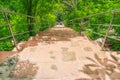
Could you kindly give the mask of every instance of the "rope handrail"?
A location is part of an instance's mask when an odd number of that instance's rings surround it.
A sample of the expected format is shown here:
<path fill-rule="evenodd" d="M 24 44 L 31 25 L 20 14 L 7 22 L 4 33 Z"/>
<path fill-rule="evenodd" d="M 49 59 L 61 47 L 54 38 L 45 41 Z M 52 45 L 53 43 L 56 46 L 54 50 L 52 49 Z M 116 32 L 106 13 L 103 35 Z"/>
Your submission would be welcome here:
<path fill-rule="evenodd" d="M 114 17 L 113 17 L 112 18 L 109 25 L 105 24 L 93 24 L 89 23 L 88 19 L 89 21 L 89 17 L 90 18 L 97 16 L 108 14 L 113 14 L 111 15 L 114 16 L 115 13 L 120 12 L 120 9 L 116 9 L 118 10 L 114 10 L 106 12 L 99 13 L 87 16 L 80 18 L 76 18 L 69 21 L 71 21 L 75 23 L 73 24 L 78 24 L 74 22 L 73 20 L 81 19 L 79 20 L 82 21 L 78 23 L 80 27 L 81 26 L 82 26 L 86 24 L 95 25 L 109 26 L 109 28 L 107 32 L 106 31 L 106 35 L 98 33 L 89 29 L 85 29 L 88 31 L 92 32 L 92 33 L 100 35 L 105 37 L 105 39 L 103 45 L 104 47 L 104 44 L 107 38 L 115 39 L 116 40 L 120 41 L 120 39 L 116 39 L 118 38 L 108 36 L 109 32 L 109 29 L 110 31 L 111 27 L 116 26 L 118 26 L 119 28 L 120 24 L 116 25 L 118 24 L 112 24 L 112 23 L 114 19 Z M 7 15 L 10 14 L 20 15 L 23 16 L 31 18 L 35 18 L 36 19 L 35 17 L 29 15 L 18 13 L 11 11 L 4 10 L 0 10 L 0 12 L 4 13 L 6 17 L 6 19 L 8 24 L 0 24 L 0 26 L 8 26 L 10 30 L 11 34 L 11 37 L 10 35 L 6 37 L 0 38 L 0 41 L 3 40 L 10 38 L 13 38 L 15 43 L 14 44 L 16 47 L 17 49 L 16 43 L 17 45 L 16 41 L 15 36 L 17 36 L 25 34 L 36 31 L 37 30 L 26 31 L 18 34 L 14 34 L 12 30 L 12 26 L 17 25 L 29 25 L 36 24 L 36 25 L 40 24 L 44 24 L 45 23 L 42 23 L 36 22 L 32 23 L 18 24 L 11 24 Z M 85 20 L 85 19 L 87 19 L 86 23 Z M 46 24 L 47 24 L 46 22 L 45 25 Z M 82 28 L 81 29 L 82 31 Z"/>
<path fill-rule="evenodd" d="M 30 31 L 27 31 L 22 33 L 16 34 L 13 35 L 15 36 L 22 35 L 30 32 Z M 0 41 L 3 40 L 13 37 L 11 36 L 8 36 L 0 38 Z M 40 23 L 30 23 L 32 24 L 36 24 L 37 25 L 42 23 Z M 30 25 L 28 24 L 18 24 L 21 25 Z M 37 30 L 32 30 L 31 32 L 35 32 Z M 43 24 L 47 24 L 45 23 L 43 23 Z M 8 24 L 5 25 L 8 26 Z M 11 26 L 13 26 L 12 23 Z M 48 22 L 48 24 L 49 24 L 49 23 Z M 15 24 L 14 23 L 14 25 L 15 25 Z M 1 25 L 0 24 L 0 26 L 1 26 Z"/>
<path fill-rule="evenodd" d="M 17 26 L 22 25 L 28 25 L 32 24 L 30 25 L 35 24 L 51 24 L 49 23 L 25 23 L 23 24 L 11 24 L 11 26 L 19 25 Z M 7 26 L 9 25 L 7 24 L 0 24 L 0 27 Z"/>
<path fill-rule="evenodd" d="M 37 17 L 32 16 L 25 14 L 19 13 L 12 11 L 4 10 L 0 10 L 0 12 L 13 14 L 19 15 L 27 17 L 33 18 L 37 19 Z M 41 20 L 45 20 L 47 19 L 43 19 Z M 49 21 L 48 19 L 47 21 Z"/>
<path fill-rule="evenodd" d="M 108 24 L 89 24 L 92 25 L 97 26 L 101 26 L 106 27 L 110 25 Z M 119 27 L 120 27 L 120 24 L 113 24 L 110 26 Z M 80 24 L 80 22 L 78 23 L 71 23 L 74 24 Z"/>
<path fill-rule="evenodd" d="M 109 26 L 109 24 L 91 24 L 89 25 L 101 26 Z M 119 27 L 120 27 L 120 24 L 113 24 L 110 26 Z"/>
<path fill-rule="evenodd" d="M 81 20 L 87 18 L 93 17 L 101 15 L 109 14 L 116 13 L 120 12 L 120 9 L 115 9 L 117 10 L 113 10 L 105 12 L 97 13 L 92 15 L 84 16 L 86 17 L 72 19 L 69 21 L 73 21 L 79 19 Z"/>
<path fill-rule="evenodd" d="M 92 29 L 84 29 L 95 34 L 105 37 L 105 35 L 91 30 Z M 120 41 L 120 39 L 119 39 L 109 36 L 106 37 L 119 41 Z"/>
<path fill-rule="evenodd" d="M 28 15 L 20 13 L 18 13 L 11 11 L 4 10 L 0 10 L 0 12 L 13 14 L 24 16 L 32 18 L 36 18 L 35 17 Z"/>
<path fill-rule="evenodd" d="M 40 22 L 39 22 L 37 17 L 29 15 L 19 13 L 12 11 L 4 10 L 0 10 L 0 13 L 2 13 L 4 17 L 1 17 L 6 19 L 6 23 L 4 23 L 2 24 L 1 22 L 0 27 L 8 27 L 11 35 L 6 36 L 8 35 L 5 36 L 7 37 L 0 37 L 0 41 L 11 38 L 13 39 L 13 43 L 17 50 L 19 51 L 17 44 L 17 41 L 15 37 L 21 35 L 23 35 L 29 33 L 31 36 L 32 34 L 32 32 L 39 33 L 39 29 L 34 29 L 34 30 L 30 27 L 34 27 L 34 25 L 38 26 L 38 28 L 40 28 L 38 24 L 45 25 L 43 24 L 48 24 L 44 26 L 48 26 L 49 24 L 49 26 L 53 24 L 54 23 L 49 23 L 51 22 L 47 19 L 42 19 L 44 18 L 40 19 Z M 28 23 L 24 22 L 25 23 L 13 23 L 13 24 L 10 22 L 11 18 L 10 20 L 9 15 L 13 15 L 16 16 L 17 15 L 22 16 L 26 18 L 36 19 L 37 20 L 32 23 L 31 21 L 28 21 Z M 20 26 L 24 25 L 28 25 L 28 30 L 26 31 L 14 34 L 13 29 L 12 27 L 17 26 L 21 25 Z M 41 23 L 41 21 L 43 22 L 45 23 Z"/>
<path fill-rule="evenodd" d="M 30 32 L 35 32 L 37 30 L 33 30 L 31 31 L 27 31 L 22 33 L 16 34 L 13 36 L 17 36 L 29 33 Z M 13 37 L 10 35 L 2 38 L 0 38 L 0 42 L 2 40 L 8 39 Z"/>
<path fill-rule="evenodd" d="M 30 25 L 35 24 L 37 23 L 25 23 L 27 24 L 23 23 L 25 24 L 11 24 L 11 26 L 20 25 L 29 25 L 32 24 Z M 7 26 L 9 25 L 7 24 L 0 24 L 0 27 Z"/>
<path fill-rule="evenodd" d="M 14 14 L 23 16 L 31 18 L 34 18 L 35 20 L 35 17 L 29 15 L 23 14 L 18 13 L 4 10 L 0 10 L 0 13 L 1 11 L 4 15 L 6 19 L 6 21 L 8 25 L 9 30 L 11 34 L 11 36 L 7 36 L 7 37 L 0 38 L 2 40 L 4 40 L 11 37 L 13 38 L 13 42 L 15 47 L 17 50 L 18 52 L 19 50 L 17 46 L 17 42 L 15 38 L 15 35 L 14 34 L 11 26 L 12 26 L 8 17 L 8 14 Z M 30 30 L 29 32 L 31 32 Z M 17 35 L 18 35 L 18 34 L 17 33 Z"/>
<path fill-rule="evenodd" d="M 115 13 L 120 12 L 120 9 L 116 9 L 118 10 L 115 10 L 104 12 L 99 13 L 87 16 L 86 16 L 82 18 L 88 18 L 101 15 L 107 14 L 111 14 Z"/>
<path fill-rule="evenodd" d="M 99 23 L 99 27 L 102 26 L 108 26 L 108 28 L 105 35 L 97 33 L 97 32 L 92 31 L 88 29 L 85 30 L 89 31 L 92 32 L 92 33 L 100 35 L 104 37 L 104 39 L 101 46 L 101 49 L 104 50 L 104 47 L 108 37 L 109 38 L 119 41 L 120 41 L 120 39 L 116 38 L 116 36 L 112 37 L 109 36 L 109 34 L 110 30 L 114 27 L 112 26 L 116 26 L 120 27 L 120 25 L 114 24 L 112 24 L 114 20 L 115 14 L 119 12 L 120 12 L 120 9 L 116 9 L 118 10 L 114 10 L 106 12 L 99 13 L 87 16 L 86 16 L 82 18 L 76 18 L 78 19 L 75 18 L 74 20 L 80 19 L 80 25 L 79 23 L 80 29 L 81 30 L 83 30 L 82 27 L 84 25 L 86 24 L 83 24 L 86 20 L 87 21 L 89 22 L 88 25 L 98 25 L 98 24 L 91 24 L 91 21 L 90 23 L 89 20 L 90 18 L 94 17 L 103 15 L 108 14 L 112 15 L 110 21 L 109 25 L 104 24 L 100 24 Z M 76 21 L 71 21 L 74 22 Z M 96 17 L 98 18 L 100 17 Z M 81 25 L 82 23 L 83 25 Z"/>

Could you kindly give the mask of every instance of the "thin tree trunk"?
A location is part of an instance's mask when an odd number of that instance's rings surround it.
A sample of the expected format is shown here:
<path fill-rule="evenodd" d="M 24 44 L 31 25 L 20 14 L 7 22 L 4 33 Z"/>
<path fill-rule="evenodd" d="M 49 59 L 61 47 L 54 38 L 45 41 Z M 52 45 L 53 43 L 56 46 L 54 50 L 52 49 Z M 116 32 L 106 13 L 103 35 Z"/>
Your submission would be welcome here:
<path fill-rule="evenodd" d="M 34 5 L 33 13 L 33 17 L 37 16 L 36 15 L 37 8 L 37 4 L 39 0 L 35 0 Z M 32 21 L 32 23 L 35 23 L 35 18 L 33 18 Z M 33 24 L 33 26 L 34 26 L 34 25 Z"/>
<path fill-rule="evenodd" d="M 28 13 L 28 15 L 35 17 L 36 16 L 37 4 L 39 0 L 36 0 L 34 2 L 32 0 L 28 0 L 28 3 L 29 5 L 28 5 L 28 12 L 27 13 Z M 35 18 L 30 18 L 30 17 L 27 18 L 27 22 L 30 24 L 28 26 L 29 33 L 31 37 L 34 34 L 31 32 L 33 30 L 33 26 L 35 25 L 33 23 L 35 23 Z M 33 6 L 35 6 L 33 7 Z M 33 4 L 34 4 L 34 5 Z"/>
<path fill-rule="evenodd" d="M 27 23 L 29 24 L 28 27 L 29 33 L 31 37 L 32 35 L 33 25 L 31 24 L 32 22 L 32 18 L 31 17 L 27 17 Z M 28 6 L 28 8 L 27 15 L 32 16 L 32 0 L 27 0 Z"/>

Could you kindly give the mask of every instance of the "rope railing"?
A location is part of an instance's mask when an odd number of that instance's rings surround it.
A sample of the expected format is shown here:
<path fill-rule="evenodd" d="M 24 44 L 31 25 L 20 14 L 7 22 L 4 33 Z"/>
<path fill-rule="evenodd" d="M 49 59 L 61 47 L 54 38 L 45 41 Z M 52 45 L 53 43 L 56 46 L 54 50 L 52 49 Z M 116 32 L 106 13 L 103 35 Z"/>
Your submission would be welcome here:
<path fill-rule="evenodd" d="M 0 10 L 0 12 L 5 13 L 14 14 L 23 16 L 32 18 L 36 18 L 34 17 L 29 15 L 18 13 L 11 11 L 4 10 Z"/>
<path fill-rule="evenodd" d="M 23 24 L 11 24 L 11 28 L 12 27 L 16 25 L 20 26 L 23 25 L 28 25 L 37 24 L 35 23 L 27 23 Z M 8 24 L 0 24 L 0 27 L 4 27 L 9 25 Z"/>
<path fill-rule="evenodd" d="M 16 26 L 14 25 L 20 26 L 24 25 L 28 25 L 37 24 L 35 25 L 40 24 L 51 24 L 49 23 L 24 23 L 22 24 L 11 24 L 11 27 Z M 0 24 L 0 27 L 4 27 L 9 25 L 8 24 Z"/>
<path fill-rule="evenodd" d="M 29 33 L 30 31 L 26 31 L 26 32 L 15 34 L 13 35 L 16 36 L 17 36 Z M 2 38 L 0 38 L 0 41 L 3 40 L 13 37 L 10 35 Z M 28 24 L 14 24 L 17 25 L 30 25 Z M 37 30 L 32 30 L 31 32 L 35 32 Z M 31 24 L 34 24 L 39 25 L 35 23 L 34 23 Z M 6 26 L 8 26 L 7 23 Z M 47 23 L 43 23 L 46 24 L 47 24 Z M 38 23 L 40 24 L 42 23 Z M 50 23 L 48 23 L 48 24 L 49 24 Z M 12 26 L 13 26 L 13 25 L 12 24 Z"/>
<path fill-rule="evenodd" d="M 99 13 L 88 16 L 82 17 L 84 18 L 88 18 L 98 16 L 106 14 L 112 14 L 120 12 L 120 9 L 116 9 L 118 10 L 114 10 L 106 12 Z"/>
<path fill-rule="evenodd" d="M 33 31 L 28 31 L 16 34 L 14 34 L 14 36 L 18 36 L 26 34 L 30 32 L 35 32 L 37 30 L 31 30 Z M 0 38 L 0 41 L 11 38 L 13 37 L 10 35 L 2 38 Z"/>
<path fill-rule="evenodd" d="M 81 22 L 79 24 L 81 30 L 84 30 L 82 28 L 83 25 L 86 25 L 85 21 L 89 21 L 87 22 L 87 25 L 91 25 L 91 26 L 94 25 L 94 26 L 99 26 L 100 27 L 100 26 L 103 26 L 104 27 L 107 26 L 108 28 L 106 32 L 104 35 L 99 33 L 91 30 L 93 30 L 85 29 L 85 30 L 104 37 L 103 43 L 102 43 L 101 48 L 102 50 L 106 50 L 104 48 L 107 38 L 110 38 L 115 40 L 120 41 L 120 39 L 118 39 L 114 37 L 111 37 L 109 36 L 110 31 L 113 27 L 120 27 L 120 24 L 113 24 L 113 21 L 114 21 L 115 15 L 116 13 L 120 12 L 120 9 L 114 10 L 113 11 L 109 11 L 109 12 L 102 12 L 102 13 L 94 14 L 89 16 L 86 16 L 82 18 L 78 18 L 76 19 L 76 18 L 72 20 L 77 20 L 77 19 L 81 20 Z M 110 14 L 112 17 L 111 18 L 109 24 L 107 24 L 105 23 L 105 24 L 102 23 L 102 24 L 94 24 L 94 23 L 93 24 L 90 21 L 91 18 L 94 18 L 94 17 L 98 19 L 99 17 L 98 16 L 102 16 L 103 15 L 103 16 L 107 14 Z M 73 21 L 73 22 L 75 22 Z M 97 17 L 96 16 L 97 16 Z M 77 23 L 76 24 L 77 24 Z M 85 23 L 85 24 L 84 24 Z"/>
<path fill-rule="evenodd" d="M 90 15 L 91 16 L 86 16 L 82 18 L 76 18 L 69 21 L 73 21 L 71 23 L 73 22 L 73 24 L 78 24 L 79 25 L 81 30 L 82 30 L 82 26 L 87 24 L 91 25 L 100 26 L 108 26 L 108 28 L 105 35 L 104 36 L 104 42 L 102 44 L 102 50 L 104 46 L 107 38 L 111 38 L 119 41 L 120 40 L 109 36 L 108 37 L 110 29 L 112 29 L 113 25 L 114 26 L 120 27 L 120 24 L 112 24 L 115 16 L 114 15 L 119 12 L 120 12 L 120 9 L 116 9 L 118 10 L 107 11 L 109 12 L 104 12 L 96 14 Z M 31 23 L 27 23 L 15 24 L 11 24 L 8 17 L 8 14 L 11 14 L 23 16 L 36 19 L 35 17 L 24 14 L 13 12 L 4 10 L 0 10 L 0 12 L 4 13 L 6 20 L 7 24 L 0 24 L 0 27 L 8 26 L 9 30 L 11 34 L 11 35 L 4 37 L 0 38 L 0 40 L 4 40 L 9 38 L 13 38 L 14 44 L 17 49 L 17 42 L 15 38 L 15 36 L 23 35 L 28 33 L 31 31 L 26 31 L 22 33 L 16 34 L 13 33 L 12 28 L 12 27 L 18 25 L 16 26 L 29 25 L 35 25 L 33 24 L 37 25 L 42 24 L 48 24 L 46 23 L 41 23 L 37 22 Z M 93 17 L 105 15 L 106 14 L 111 14 L 112 16 L 112 18 L 110 20 L 110 24 L 94 24 L 93 22 L 93 24 L 89 21 L 91 17 L 92 18 Z M 75 23 L 74 20 L 79 20 L 82 22 Z M 94 35 L 95 34 L 98 32 L 93 31 Z M 85 29 L 88 31 L 92 32 L 92 31 Z M 102 35 L 102 36 L 104 35 L 97 33 L 99 34 L 97 35 Z M 30 32 L 36 32 L 34 31 L 36 30 L 32 31 Z"/>
<path fill-rule="evenodd" d="M 105 35 L 94 31 L 90 29 L 86 29 L 86 31 L 88 31 L 101 36 L 105 37 Z M 115 38 L 110 36 L 107 36 L 108 38 L 113 39 L 119 41 L 120 41 L 120 39 Z"/>
<path fill-rule="evenodd" d="M 11 34 L 11 35 L 4 37 L 0 37 L 0 41 L 7 39 L 12 38 L 14 45 L 19 52 L 19 50 L 17 46 L 17 39 L 16 41 L 15 37 L 18 36 L 30 33 L 31 32 L 40 32 L 36 29 L 37 30 L 33 30 L 25 31 L 20 33 L 14 34 L 13 29 L 12 31 L 12 27 L 17 26 L 23 26 L 24 25 L 25 26 L 32 25 L 36 26 L 35 25 L 37 26 L 47 24 L 48 25 L 49 24 L 50 25 L 52 23 L 49 23 L 48 19 L 47 22 L 45 22 L 47 21 L 42 19 L 45 23 L 42 23 L 38 21 L 33 23 L 25 23 L 15 24 L 11 24 L 9 19 L 8 15 L 12 15 L 10 14 L 14 15 L 18 15 L 28 17 L 34 19 L 32 18 L 36 19 L 38 18 L 35 18 L 35 17 L 24 14 L 13 12 L 4 10 L 0 10 L 1 13 L 3 13 L 4 17 L 2 17 L 6 19 L 6 23 L 8 24 L 0 24 L 0 27 L 8 27 Z M 38 30 L 40 28 L 39 26 Z"/>
<path fill-rule="evenodd" d="M 91 15 L 90 15 L 80 18 L 71 19 L 70 21 L 79 20 L 81 20 L 87 18 L 96 17 L 101 15 L 110 14 L 116 13 L 120 12 L 120 9 L 118 9 L 114 10 L 105 12 L 98 13 Z"/>
<path fill-rule="evenodd" d="M 101 26 L 108 27 L 110 25 L 108 24 L 91 24 L 89 25 L 97 26 Z M 113 24 L 110 26 L 119 27 L 120 27 L 120 24 Z"/>
<path fill-rule="evenodd" d="M 37 31 L 35 30 L 31 30 L 33 31 L 26 31 L 21 33 L 15 34 L 14 35 L 15 37 L 18 36 L 26 34 L 30 32 L 35 32 L 39 33 L 38 29 Z M 42 24 L 40 23 L 34 23 L 26 24 L 28 23 L 24 24 L 13 24 L 11 25 L 12 27 L 16 25 L 18 26 L 27 25 L 33 24 L 38 25 Z M 5 37 L 0 38 L 0 41 L 11 38 L 13 37 L 10 35 Z M 3 26 L 8 26 L 8 24 L 4 25 L 0 25 L 0 27 Z M 48 23 L 41 23 L 44 24 L 50 24 Z"/>
<path fill-rule="evenodd" d="M 8 23 L 9 30 L 13 39 L 14 44 L 17 50 L 19 51 L 19 49 L 18 49 L 16 40 L 12 30 L 11 26 L 7 13 L 5 13 L 6 22 Z"/>

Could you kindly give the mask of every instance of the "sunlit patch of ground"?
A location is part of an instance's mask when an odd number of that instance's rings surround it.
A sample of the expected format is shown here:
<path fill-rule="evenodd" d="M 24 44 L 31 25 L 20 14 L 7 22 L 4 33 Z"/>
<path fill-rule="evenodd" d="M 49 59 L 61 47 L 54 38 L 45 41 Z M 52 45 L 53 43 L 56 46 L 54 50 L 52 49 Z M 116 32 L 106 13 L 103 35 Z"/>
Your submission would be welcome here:
<path fill-rule="evenodd" d="M 38 80 L 78 80 L 84 78 L 88 78 L 90 79 L 91 77 L 84 73 L 80 71 L 85 64 L 91 63 L 92 62 L 85 58 L 87 57 L 94 58 L 94 55 L 95 53 L 100 54 L 101 57 L 106 57 L 106 55 L 101 51 L 101 47 L 96 43 L 89 40 L 86 36 L 82 36 L 78 35 L 78 33 L 71 29 L 60 25 L 57 25 L 57 27 L 54 27 L 47 30 L 43 32 L 38 34 L 34 37 L 33 37 L 28 41 L 23 44 L 19 44 L 25 47 L 22 49 L 20 53 L 19 51 L 19 61 L 18 63 L 22 61 L 28 61 L 32 64 L 35 64 L 36 68 L 37 66 L 36 74 L 33 76 L 32 77 L 37 79 Z M 18 67 L 21 64 L 17 64 Z M 16 74 L 18 75 L 22 74 L 20 73 L 21 74 Z M 25 73 L 24 70 L 23 73 Z M 28 72 L 30 73 L 29 70 Z M 35 42 L 32 42 L 33 41 Z M 14 50 L 15 52 L 15 49 Z M 27 72 L 26 73 L 27 75 Z"/>

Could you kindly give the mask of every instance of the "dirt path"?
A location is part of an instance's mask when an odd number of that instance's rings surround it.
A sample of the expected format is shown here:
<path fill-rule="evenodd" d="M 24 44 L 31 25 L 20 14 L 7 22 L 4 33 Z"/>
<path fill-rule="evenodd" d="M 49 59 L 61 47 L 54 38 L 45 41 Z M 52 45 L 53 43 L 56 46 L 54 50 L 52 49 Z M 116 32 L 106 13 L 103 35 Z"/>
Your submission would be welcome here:
<path fill-rule="evenodd" d="M 39 39 L 34 38 L 34 39 L 39 40 L 37 44 L 37 46 L 33 46 L 29 47 L 29 46 L 19 53 L 19 62 L 13 75 L 17 77 L 30 77 L 34 78 L 38 80 L 75 80 L 81 78 L 88 78 L 90 77 L 85 74 L 81 73 L 80 70 L 82 69 L 83 65 L 89 63 L 89 61 L 85 58 L 88 57 L 93 57 L 94 53 L 103 53 L 99 50 L 101 50 L 100 46 L 96 43 L 89 40 L 87 37 L 83 36 L 78 36 L 76 32 L 71 29 L 61 26 L 59 26 L 59 25 L 55 27 L 42 33 L 43 34 L 39 34 Z"/>

